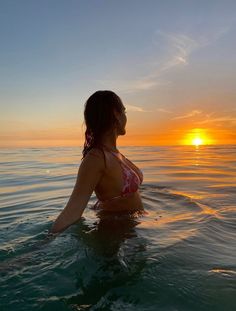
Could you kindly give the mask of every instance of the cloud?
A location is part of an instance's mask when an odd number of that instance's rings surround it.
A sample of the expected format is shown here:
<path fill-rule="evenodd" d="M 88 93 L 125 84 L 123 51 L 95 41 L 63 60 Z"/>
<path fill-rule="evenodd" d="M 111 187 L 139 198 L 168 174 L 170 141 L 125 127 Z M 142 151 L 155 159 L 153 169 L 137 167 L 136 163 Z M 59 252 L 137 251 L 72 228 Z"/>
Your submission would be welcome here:
<path fill-rule="evenodd" d="M 168 81 L 161 81 L 149 79 L 144 77 L 145 78 L 139 78 L 131 80 L 127 80 L 123 79 L 121 80 L 115 79 L 117 80 L 110 80 L 112 79 L 107 80 L 103 79 L 104 80 L 98 80 L 99 84 L 102 84 L 104 87 L 113 89 L 114 91 L 126 93 L 132 93 L 135 91 L 143 91 L 151 89 L 155 87 L 162 87 L 170 84 L 170 82 Z"/>
<path fill-rule="evenodd" d="M 155 81 L 159 83 L 163 81 L 163 75 L 168 72 L 178 67 L 186 66 L 190 64 L 190 57 L 192 53 L 206 46 L 211 44 L 219 39 L 224 35 L 230 30 L 230 26 L 226 26 L 219 29 L 213 33 L 208 33 L 208 35 L 203 35 L 197 38 L 195 38 L 192 36 L 181 33 L 169 33 L 159 30 L 156 31 L 153 38 L 153 45 L 159 47 L 161 44 L 163 47 L 163 56 L 159 55 L 156 60 L 150 63 L 151 67 L 153 68 L 150 73 L 143 78 L 151 84 L 151 82 Z M 168 81 L 168 84 L 171 84 L 171 81 Z"/>
<path fill-rule="evenodd" d="M 152 65 L 157 66 L 157 70 L 150 73 L 146 78 L 153 79 L 160 77 L 164 73 L 173 69 L 178 66 L 185 66 L 189 64 L 189 59 L 191 54 L 197 50 L 211 44 L 222 37 L 224 35 L 230 30 L 230 26 L 226 26 L 219 29 L 213 33 L 208 33 L 208 35 L 203 35 L 196 38 L 192 36 L 181 33 L 169 33 L 159 30 L 156 31 L 153 38 L 153 42 L 154 46 L 158 46 L 162 45 L 165 46 L 162 60 L 158 59 L 158 61 L 152 63 Z"/>
<path fill-rule="evenodd" d="M 177 119 L 179 119 L 188 118 L 202 113 L 202 111 L 197 110 L 193 110 L 193 111 L 187 114 L 179 116 L 172 118 L 172 120 Z"/>
<path fill-rule="evenodd" d="M 209 118 L 205 120 L 198 121 L 197 124 L 205 124 L 212 123 L 227 122 L 232 122 L 236 124 L 236 117 L 228 116 L 221 116 L 223 117 L 218 117 L 210 119 Z"/>
<path fill-rule="evenodd" d="M 212 113 L 205 114 L 206 118 L 207 119 L 196 121 L 195 122 L 196 124 L 201 125 L 211 123 L 218 123 L 225 122 L 223 123 L 231 122 L 235 124 L 236 124 L 236 116 L 232 115 L 230 116 L 217 116 L 211 117 L 217 113 L 218 112 L 210 112 Z M 236 110 L 236 109 L 233 108 L 232 111 Z M 229 112 L 228 110 L 227 112 Z M 231 113 L 233 114 L 233 112 Z"/>
<path fill-rule="evenodd" d="M 125 105 L 125 106 L 128 112 L 129 111 L 144 112 L 150 112 L 153 110 L 146 110 L 141 107 L 130 105 L 126 104 L 128 105 Z"/>
<path fill-rule="evenodd" d="M 161 112 L 166 113 L 173 113 L 173 112 L 162 108 L 158 108 L 155 110 Z"/>
<path fill-rule="evenodd" d="M 162 108 L 158 108 L 153 110 L 148 110 L 141 107 L 128 104 L 125 105 L 125 106 L 127 110 L 128 111 L 143 112 L 153 112 L 157 111 L 165 113 L 173 113 L 173 112 Z"/>
<path fill-rule="evenodd" d="M 162 75 L 167 71 L 178 65 L 188 65 L 188 57 L 191 52 L 198 47 L 197 42 L 193 39 L 183 34 L 169 34 L 159 31 L 157 32 L 158 36 L 158 44 L 160 44 L 160 35 L 163 41 L 162 44 L 164 48 L 164 55 L 167 55 L 167 57 L 158 56 L 158 62 L 148 62 L 151 69 L 149 73 L 138 78 L 134 79 L 124 80 L 126 79 L 118 80 L 116 79 L 115 81 L 111 79 L 107 80 L 99 80 L 98 82 L 103 85 L 109 86 L 110 88 L 115 89 L 120 92 L 126 93 L 149 90 L 154 88 L 161 87 L 171 84 L 171 82 L 167 80 L 163 79 Z M 155 49 L 155 42 L 154 47 Z"/>
<path fill-rule="evenodd" d="M 163 77 L 166 73 L 176 68 L 189 65 L 191 54 L 197 50 L 209 45 L 217 40 L 227 33 L 231 28 L 228 26 L 224 26 L 213 33 L 211 32 L 194 38 L 193 36 L 181 33 L 170 33 L 159 30 L 155 32 L 151 43 L 153 48 L 152 52 L 155 56 L 155 60 L 151 61 L 148 59 L 142 61 L 147 69 L 148 73 L 136 78 L 126 79 L 125 78 L 117 79 L 98 80 L 99 83 L 105 86 L 124 93 L 130 93 L 149 90 L 155 88 L 169 86 L 172 82 Z M 157 47 L 162 49 L 162 53 L 155 51 Z"/>
<path fill-rule="evenodd" d="M 172 34 L 163 32 L 159 30 L 156 33 L 156 39 L 159 45 L 160 43 L 160 35 L 162 40 L 164 40 L 163 44 L 166 45 L 166 49 L 165 54 L 167 57 L 163 59 L 162 64 L 158 67 L 159 72 L 163 73 L 165 71 L 169 70 L 174 67 L 180 65 L 187 65 L 189 56 L 195 49 L 199 48 L 200 44 L 194 39 L 184 34 Z"/>
<path fill-rule="evenodd" d="M 216 117 L 218 116 L 212 117 L 217 112 L 213 112 L 205 114 L 206 119 L 203 119 L 203 116 L 201 116 L 202 120 L 194 121 L 194 123 L 198 125 L 202 125 L 212 123 L 218 123 L 225 122 L 223 123 L 231 122 L 235 124 L 236 124 L 236 116 L 222 116 Z M 194 110 L 184 115 L 177 116 L 172 118 L 172 120 L 189 118 L 190 117 L 194 117 L 192 116 L 203 114 L 203 112 L 199 110 Z"/>
<path fill-rule="evenodd" d="M 154 110 L 148 110 L 141 107 L 136 106 L 127 104 L 126 106 L 125 104 L 125 106 L 128 112 L 129 111 L 144 112 L 153 112 L 157 111 L 170 114 L 174 112 L 167 110 L 163 108 L 158 108 Z"/>

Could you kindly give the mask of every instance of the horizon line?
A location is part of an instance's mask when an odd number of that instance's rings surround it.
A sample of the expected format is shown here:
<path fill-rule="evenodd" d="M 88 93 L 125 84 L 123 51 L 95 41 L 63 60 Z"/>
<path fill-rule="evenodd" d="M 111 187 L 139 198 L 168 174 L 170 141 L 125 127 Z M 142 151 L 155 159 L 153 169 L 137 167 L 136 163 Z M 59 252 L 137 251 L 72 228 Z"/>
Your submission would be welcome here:
<path fill-rule="evenodd" d="M 236 146 L 236 143 L 227 143 L 223 144 L 204 144 L 200 145 L 188 144 L 175 144 L 157 145 L 129 145 L 131 146 L 125 145 L 121 145 L 118 147 L 126 147 L 130 148 L 135 147 L 178 147 L 189 146 L 196 147 L 213 146 Z M 0 146 L 1 149 L 40 149 L 59 148 L 82 148 L 85 146 L 81 145 L 77 145 L 79 146 L 73 145 L 70 146 L 66 145 L 59 145 L 57 146 Z"/>

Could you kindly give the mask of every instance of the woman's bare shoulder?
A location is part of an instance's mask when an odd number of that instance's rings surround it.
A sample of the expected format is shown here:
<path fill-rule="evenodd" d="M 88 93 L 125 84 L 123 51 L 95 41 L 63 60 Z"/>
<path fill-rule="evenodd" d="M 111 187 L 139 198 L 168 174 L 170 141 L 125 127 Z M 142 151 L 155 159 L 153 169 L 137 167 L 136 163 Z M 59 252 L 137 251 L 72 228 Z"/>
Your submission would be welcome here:
<path fill-rule="evenodd" d="M 91 148 L 87 154 L 88 155 L 94 156 L 99 158 L 102 159 L 103 159 L 103 153 L 101 149 L 94 147 L 92 148 Z"/>
<path fill-rule="evenodd" d="M 104 170 L 106 167 L 106 162 L 105 155 L 101 149 L 99 148 L 94 147 L 89 150 L 84 159 L 85 161 L 94 164 L 92 165 L 97 165 L 103 168 Z"/>

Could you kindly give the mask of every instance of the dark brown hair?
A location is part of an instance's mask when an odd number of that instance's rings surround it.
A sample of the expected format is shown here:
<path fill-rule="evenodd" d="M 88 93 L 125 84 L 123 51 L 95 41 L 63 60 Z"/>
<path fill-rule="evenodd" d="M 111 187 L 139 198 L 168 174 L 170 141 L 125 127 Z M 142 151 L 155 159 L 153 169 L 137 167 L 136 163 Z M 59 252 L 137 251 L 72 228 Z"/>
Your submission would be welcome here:
<path fill-rule="evenodd" d="M 85 104 L 84 113 L 84 119 L 86 127 L 85 136 L 84 148 L 82 152 L 83 156 L 81 160 L 85 157 L 88 151 L 94 147 L 98 148 L 102 150 L 101 141 L 103 134 L 112 129 L 117 122 L 114 112 L 114 110 L 121 113 L 122 112 L 123 104 L 119 96 L 112 91 L 108 90 L 99 90 L 92 94 L 87 100 Z"/>

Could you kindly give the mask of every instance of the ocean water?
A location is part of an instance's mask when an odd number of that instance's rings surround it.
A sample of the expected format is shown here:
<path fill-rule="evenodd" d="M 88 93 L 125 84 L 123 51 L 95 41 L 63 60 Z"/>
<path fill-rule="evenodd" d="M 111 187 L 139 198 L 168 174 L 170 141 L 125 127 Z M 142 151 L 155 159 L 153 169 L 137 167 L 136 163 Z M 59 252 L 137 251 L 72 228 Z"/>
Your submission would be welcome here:
<path fill-rule="evenodd" d="M 41 310 L 102 310 L 183 311 L 187 310 L 194 311 L 232 311 L 236 310 L 236 145 L 231 145 L 220 146 L 120 147 L 120 151 L 142 169 L 144 178 L 140 191 L 147 215 L 114 215 L 100 218 L 92 207 L 96 200 L 94 193 L 80 220 L 56 237 L 45 239 L 46 235 L 55 219 L 67 203 L 73 188 L 81 158 L 82 149 L 69 147 L 2 149 L 0 159 L 0 284 L 0 311 Z"/>

